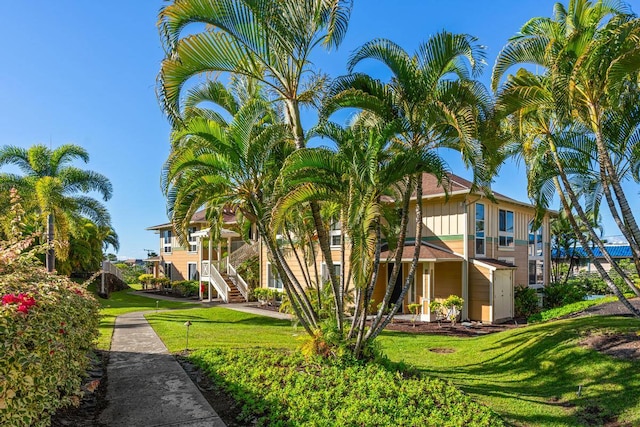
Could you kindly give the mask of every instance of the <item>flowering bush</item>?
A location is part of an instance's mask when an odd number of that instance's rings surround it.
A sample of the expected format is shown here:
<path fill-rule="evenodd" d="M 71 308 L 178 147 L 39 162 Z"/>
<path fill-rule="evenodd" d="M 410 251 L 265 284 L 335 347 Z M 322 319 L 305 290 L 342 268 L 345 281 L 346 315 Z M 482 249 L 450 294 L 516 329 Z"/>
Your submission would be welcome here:
<path fill-rule="evenodd" d="M 32 253 L 22 253 L 29 243 L 18 242 L 13 244 L 0 243 L 0 425 L 23 426 L 41 426 L 50 424 L 50 416 L 60 407 L 79 403 L 81 382 L 89 363 L 88 353 L 97 335 L 99 318 L 97 302 L 82 285 L 72 282 L 66 277 L 49 274 L 38 263 Z"/>

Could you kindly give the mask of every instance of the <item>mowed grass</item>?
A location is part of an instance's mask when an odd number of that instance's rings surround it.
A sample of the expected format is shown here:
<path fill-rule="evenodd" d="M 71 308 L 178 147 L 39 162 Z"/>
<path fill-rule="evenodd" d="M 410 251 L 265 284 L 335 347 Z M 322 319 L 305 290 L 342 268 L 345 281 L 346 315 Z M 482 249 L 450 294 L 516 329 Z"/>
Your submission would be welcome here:
<path fill-rule="evenodd" d="M 192 323 L 189 329 L 189 349 L 222 348 L 249 348 L 253 347 L 268 348 L 296 348 L 301 344 L 301 340 L 307 337 L 305 330 L 300 327 L 294 328 L 290 320 L 282 320 L 236 311 L 221 307 L 212 307 L 146 314 L 145 316 L 156 332 L 161 338 L 171 353 L 185 350 L 187 329 L 185 324 L 188 320 Z"/>
<path fill-rule="evenodd" d="M 101 314 L 99 330 L 99 336 L 95 347 L 101 350 L 109 350 L 116 317 L 129 312 L 155 310 L 157 306 L 160 310 L 173 309 L 182 309 L 192 307 L 200 307 L 197 304 L 159 300 L 142 296 L 130 294 L 131 289 L 111 293 L 109 299 L 97 298 L 101 306 L 100 314 Z"/>
<path fill-rule="evenodd" d="M 457 338 L 385 332 L 380 340 L 384 351 L 392 360 L 410 363 L 429 375 L 450 380 L 478 401 L 490 407 L 511 423 L 524 426 L 553 426 L 602 425 L 616 418 L 625 425 L 640 425 L 640 362 L 619 360 L 582 347 L 578 344 L 588 332 L 616 331 L 637 333 L 640 328 L 640 320 L 620 317 L 597 317 L 593 316 L 552 322 L 524 327 L 476 338 Z M 454 349 L 454 353 L 437 353 L 429 350 L 436 348 Z M 577 396 L 578 386 L 582 386 L 581 395 Z"/>
<path fill-rule="evenodd" d="M 380 341 L 384 352 L 394 361 L 403 361 L 416 367 L 428 375 L 449 380 L 473 397 L 478 402 L 488 406 L 509 422 L 521 426 L 553 426 L 602 425 L 615 418 L 630 425 L 640 425 L 640 362 L 619 360 L 582 347 L 578 343 L 587 333 L 604 331 L 637 332 L 640 328 L 640 321 L 632 318 L 593 316 L 545 323 L 474 338 L 461 338 L 388 332 L 382 334 Z M 293 329 L 291 322 L 238 312 L 221 307 L 214 307 L 146 314 L 147 318 L 172 353 L 184 351 L 186 343 L 186 322 L 190 321 L 189 349 L 224 348 L 296 348 L 307 336 L 302 328 Z M 456 351 L 448 354 L 430 352 L 431 348 L 448 348 Z M 581 396 L 577 396 L 578 385 L 582 386 Z"/>

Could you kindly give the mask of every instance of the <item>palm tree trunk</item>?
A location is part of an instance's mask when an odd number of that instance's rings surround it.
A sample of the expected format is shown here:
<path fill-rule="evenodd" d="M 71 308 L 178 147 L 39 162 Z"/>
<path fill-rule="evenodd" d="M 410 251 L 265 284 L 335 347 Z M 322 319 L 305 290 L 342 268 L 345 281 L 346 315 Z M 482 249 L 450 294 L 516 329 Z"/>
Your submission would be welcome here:
<path fill-rule="evenodd" d="M 609 288 L 629 311 L 636 317 L 640 317 L 640 310 L 633 306 L 622 293 L 604 269 L 599 261 L 595 256 L 585 236 L 581 233 L 570 206 L 567 201 L 560 183 L 556 176 L 553 180 L 558 194 L 564 210 L 577 238 L 580 242 L 583 249 L 586 252 L 594 266 L 601 276 Z"/>
<path fill-rule="evenodd" d="M 421 246 L 421 241 L 423 224 L 422 217 L 422 179 L 421 174 L 417 176 L 416 189 L 416 230 L 414 248 L 414 252 L 409 273 L 406 279 L 402 290 L 393 308 L 382 323 L 374 329 L 372 326 L 366 339 L 374 340 L 380 333 L 391 321 L 399 309 L 400 304 L 403 300 L 414 278 L 419 258 Z"/>
<path fill-rule="evenodd" d="M 620 276 L 625 282 L 636 294 L 640 296 L 640 291 L 630 279 L 625 271 L 620 268 L 620 267 L 606 250 L 601 240 L 595 232 L 587 216 L 584 212 L 564 170 L 564 166 L 559 158 L 555 144 L 553 140 L 549 141 L 554 161 L 558 170 L 560 177 L 564 186 L 564 190 L 569 197 L 572 205 L 581 220 L 584 224 L 586 229 L 590 236 L 592 242 L 596 244 L 603 256 L 611 266 Z M 574 232 L 579 233 L 579 229 L 575 229 Z"/>
<path fill-rule="evenodd" d="M 48 272 L 53 272 L 55 268 L 55 260 L 54 237 L 54 217 L 52 213 L 49 213 L 47 219 L 47 242 L 46 263 L 46 267 Z"/>

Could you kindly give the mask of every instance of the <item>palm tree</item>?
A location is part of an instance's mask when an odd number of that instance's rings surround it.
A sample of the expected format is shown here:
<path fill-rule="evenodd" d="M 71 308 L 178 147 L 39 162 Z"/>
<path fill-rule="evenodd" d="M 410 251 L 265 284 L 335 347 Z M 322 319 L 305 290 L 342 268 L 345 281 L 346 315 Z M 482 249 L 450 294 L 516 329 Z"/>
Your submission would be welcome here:
<path fill-rule="evenodd" d="M 319 46 L 337 48 L 346 33 L 353 0 L 176 0 L 160 11 L 158 24 L 167 55 L 162 64 L 158 80 L 158 95 L 167 114 L 174 123 L 182 120 L 180 97 L 186 82 L 192 77 L 223 73 L 247 77 L 264 85 L 281 106 L 296 148 L 303 148 L 306 141 L 300 113 L 301 106 L 316 104 L 328 77 L 314 70 L 309 56 Z M 339 284 L 331 264 L 329 235 L 323 224 L 317 203 L 310 204 L 321 250 L 330 265 L 330 277 L 334 293 L 338 292 Z M 183 27 L 194 22 L 206 24 L 206 30 L 181 38 Z"/>
<path fill-rule="evenodd" d="M 489 117 L 491 104 L 489 95 L 484 86 L 471 78 L 478 75 L 484 63 L 484 51 L 475 38 L 468 35 L 442 32 L 433 36 L 420 46 L 414 55 L 410 55 L 399 46 L 389 40 L 379 39 L 368 42 L 353 53 L 348 64 L 348 69 L 352 74 L 336 79 L 322 114 L 327 117 L 339 108 L 356 107 L 372 113 L 383 120 L 398 120 L 402 126 L 395 137 L 404 149 L 420 152 L 442 148 L 453 149 L 461 153 L 464 163 L 474 168 L 474 183 L 487 184 L 490 180 L 491 172 L 483 160 L 485 156 L 478 137 L 483 121 Z M 421 174 L 415 174 L 405 180 L 402 207 L 403 220 L 400 229 L 399 245 L 395 256 L 396 260 L 389 283 L 394 283 L 399 271 L 401 253 L 407 226 L 409 199 L 415 190 L 416 200 L 415 249 L 412 263 L 401 293 L 389 315 L 383 320 L 383 309 L 379 310 L 368 333 L 368 337 L 375 338 L 390 321 L 398 309 L 413 280 L 417 265 L 422 235 L 422 183 Z M 390 82 L 384 83 L 367 75 L 353 72 L 356 66 L 365 59 L 374 59 L 383 63 L 393 73 Z M 393 288 L 389 286 L 383 299 L 383 307 L 390 303 Z M 438 181 L 447 180 L 447 175 L 439 175 Z"/>
<path fill-rule="evenodd" d="M 638 177 L 632 173 L 633 169 L 617 167 L 621 159 L 635 155 L 623 133 L 607 131 L 608 123 L 630 116 L 635 104 L 628 99 L 637 100 L 640 53 L 637 48 L 637 41 L 640 34 L 640 20 L 633 15 L 626 4 L 616 1 L 602 1 L 572 0 L 567 8 L 559 2 L 554 6 L 554 18 L 533 18 L 523 26 L 519 34 L 513 37 L 498 56 L 492 78 L 492 87 L 496 90 L 503 76 L 511 66 L 528 63 L 541 66 L 548 77 L 556 114 L 564 120 L 570 120 L 578 123 L 587 130 L 594 140 L 594 152 L 600 181 L 610 210 L 620 229 L 629 242 L 637 268 L 640 273 L 640 229 L 630 207 L 621 183 L 628 176 Z M 597 244 L 597 237 L 594 232 L 589 233 Z"/>
<path fill-rule="evenodd" d="M 355 356 L 359 357 L 366 346 L 365 328 L 367 316 L 380 262 L 380 242 L 384 225 L 392 222 L 396 212 L 393 204 L 385 203 L 383 196 L 391 194 L 393 186 L 403 182 L 406 177 L 419 171 L 427 171 L 439 176 L 444 175 L 444 165 L 440 158 L 429 151 L 399 150 L 392 141 L 398 131 L 398 122 L 385 123 L 373 120 L 366 114 L 361 114 L 349 128 L 344 129 L 332 123 L 325 123 L 314 130 L 315 134 L 329 138 L 336 143 L 336 151 L 325 148 L 302 149 L 295 151 L 286 161 L 279 178 L 280 187 L 286 194 L 279 199 L 273 214 L 273 229 L 279 227 L 286 214 L 292 207 L 311 201 L 333 202 L 341 207 L 342 231 L 348 236 L 350 243 L 351 280 L 355 291 L 355 310 L 347 340 L 354 339 L 353 350 Z M 343 317 L 343 295 L 336 309 L 337 315 Z"/>
<path fill-rule="evenodd" d="M 0 188 L 6 191 L 14 186 L 24 198 L 25 211 L 32 209 L 46 225 L 48 249 L 46 260 L 47 270 L 53 271 L 55 262 L 54 241 L 54 233 L 58 241 L 67 242 L 70 235 L 74 235 L 84 218 L 88 218 L 100 227 L 110 227 L 110 215 L 104 206 L 97 200 L 84 194 L 94 191 L 98 192 L 106 202 L 111 197 L 112 189 L 110 181 L 103 175 L 92 171 L 80 169 L 71 165 L 72 160 L 79 159 L 87 163 L 90 157 L 84 148 L 71 144 L 66 144 L 52 150 L 43 145 L 35 145 L 27 149 L 15 146 L 5 146 L 0 149 L 0 166 L 12 164 L 19 168 L 23 174 L 5 173 L 0 174 Z M 65 260 L 68 252 L 66 245 L 58 245 L 57 255 Z"/>

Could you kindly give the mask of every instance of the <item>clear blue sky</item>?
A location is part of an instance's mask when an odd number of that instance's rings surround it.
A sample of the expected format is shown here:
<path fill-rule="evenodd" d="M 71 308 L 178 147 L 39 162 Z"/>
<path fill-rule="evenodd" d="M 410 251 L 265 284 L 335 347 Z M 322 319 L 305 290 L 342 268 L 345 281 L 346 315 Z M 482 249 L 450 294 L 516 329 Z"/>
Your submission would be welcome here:
<path fill-rule="evenodd" d="M 155 93 L 155 80 L 163 54 L 156 26 L 157 12 L 164 3 L 160 0 L 115 0 L 106 2 L 81 0 L 39 0 L 19 1 L 1 0 L 0 39 L 5 40 L 0 65 L 0 144 L 27 147 L 37 143 L 51 144 L 53 148 L 66 143 L 80 144 L 90 152 L 91 159 L 86 168 L 101 172 L 110 178 L 114 187 L 114 196 L 107 204 L 121 243 L 120 258 L 145 257 L 144 249 L 158 250 L 158 238 L 145 227 L 167 222 L 166 204 L 160 188 L 160 171 L 169 149 L 169 127 L 159 108 Z M 442 29 L 475 35 L 487 48 L 487 66 L 482 80 L 488 84 L 490 69 L 499 50 L 526 20 L 534 16 L 551 16 L 553 0 L 450 0 L 446 2 L 433 0 L 355 0 L 349 32 L 339 51 L 314 55 L 314 62 L 321 70 L 335 76 L 345 73 L 346 58 L 353 49 L 375 37 L 389 38 L 411 52 L 430 35 Z M 493 186 L 496 191 L 521 200 L 527 200 L 523 166 L 507 164 Z M 383 77 L 384 71 L 372 61 L 360 65 L 359 70 Z M 448 156 L 454 173 L 468 177 L 456 156 Z M 610 220 L 605 220 L 605 235 L 620 234 Z M 635 185 L 629 193 L 637 211 L 640 207 Z M 640 0 L 630 2 L 634 12 L 640 11 Z"/>

